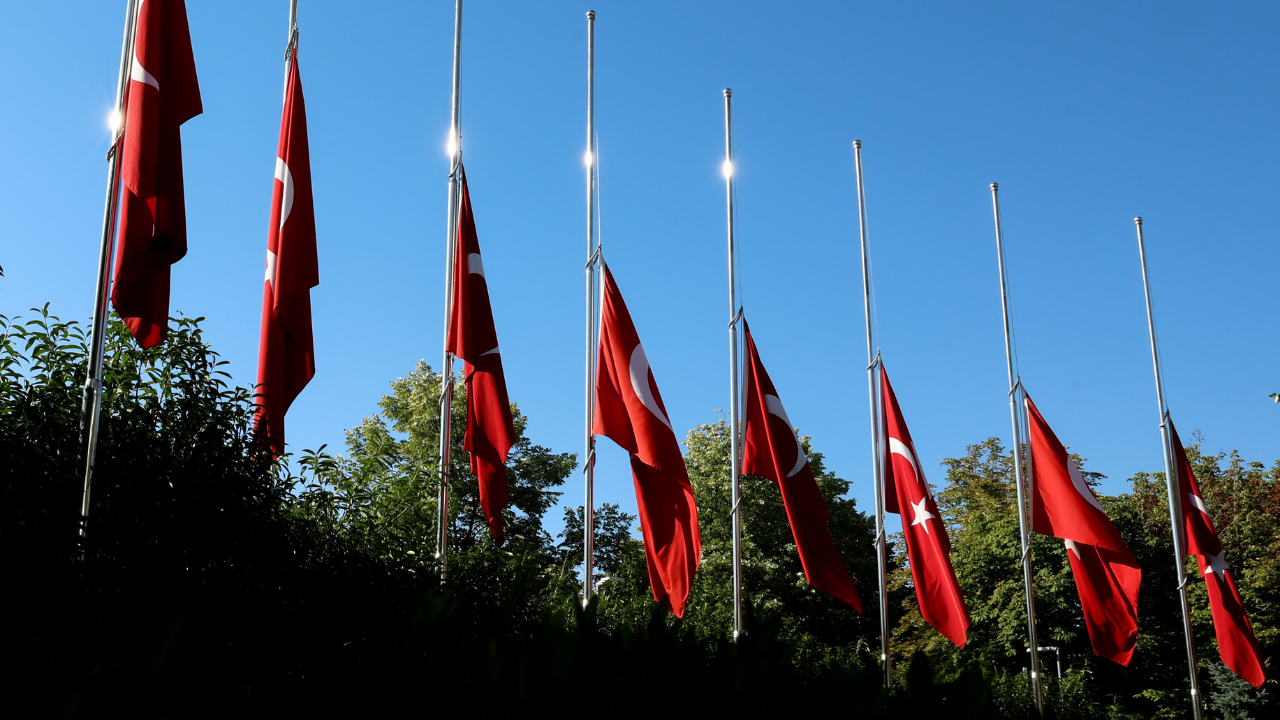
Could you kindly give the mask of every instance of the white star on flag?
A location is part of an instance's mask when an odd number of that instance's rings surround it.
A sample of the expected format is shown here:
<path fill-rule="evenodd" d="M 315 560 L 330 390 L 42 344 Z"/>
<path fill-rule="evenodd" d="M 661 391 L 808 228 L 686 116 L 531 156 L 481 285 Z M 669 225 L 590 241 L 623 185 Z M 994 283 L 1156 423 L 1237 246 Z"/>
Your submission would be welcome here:
<path fill-rule="evenodd" d="M 1230 567 L 1225 559 L 1225 549 L 1217 555 L 1206 555 L 1207 566 L 1202 575 L 1216 574 L 1220 582 L 1225 579 L 1225 571 Z"/>
<path fill-rule="evenodd" d="M 930 519 L 936 519 L 936 516 L 929 512 L 925 507 L 927 498 L 922 498 L 920 502 L 911 504 L 913 510 L 914 518 L 912 525 L 923 525 L 924 530 L 928 535 L 929 529 L 926 521 Z"/>
<path fill-rule="evenodd" d="M 268 249 L 267 254 L 265 276 L 265 280 L 271 284 L 273 294 L 274 292 L 274 283 L 277 273 L 278 258 L 276 254 Z"/>

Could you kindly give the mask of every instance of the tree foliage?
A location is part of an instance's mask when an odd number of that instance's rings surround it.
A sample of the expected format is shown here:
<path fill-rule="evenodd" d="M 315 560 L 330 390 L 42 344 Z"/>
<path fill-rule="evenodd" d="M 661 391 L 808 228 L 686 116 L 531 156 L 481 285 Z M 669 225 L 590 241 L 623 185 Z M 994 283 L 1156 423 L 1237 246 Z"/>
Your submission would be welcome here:
<path fill-rule="evenodd" d="M 624 717 L 664 710 L 755 715 L 804 709 L 860 717 L 1032 717 L 1025 678 L 1025 615 L 1011 455 L 993 438 L 946 462 L 946 485 L 936 494 L 953 542 L 953 559 L 973 620 L 967 648 L 953 647 L 920 618 L 901 541 L 894 542 L 889 593 L 896 674 L 893 692 L 883 690 L 879 666 L 874 524 L 848 497 L 850 483 L 826 469 L 822 455 L 802 439 L 831 512 L 829 528 L 864 598 L 865 616 L 806 586 L 777 486 L 759 477 L 741 479 L 747 636 L 731 641 L 729 433 L 724 419 L 698 426 L 686 436 L 686 459 L 698 504 L 704 552 L 685 619 L 676 620 L 653 603 L 635 517 L 607 504 L 595 513 L 598 598 L 583 608 L 579 593 L 583 525 L 581 508 L 567 508 L 558 542 L 543 525 L 577 459 L 538 445 L 526 436 L 530 421 L 514 407 L 518 440 L 509 457 L 508 545 L 491 543 L 462 444 L 465 388 L 459 386 L 452 412 L 450 566 L 446 577 L 434 557 L 441 374 L 422 364 L 392 385 L 374 414 L 349 431 L 343 454 L 315 450 L 274 462 L 252 431 L 253 390 L 228 384 L 225 365 L 203 340 L 199 319 L 175 318 L 166 344 L 141 351 L 117 321 L 109 326 L 102 425 L 87 542 L 78 539 L 81 474 L 79 414 L 87 349 L 83 329 L 45 311 L 25 321 L 0 317 L 0 545 L 8 588 L 0 604 L 11 624 L 0 672 L 0 687 L 17 716 L 384 716 L 429 708 L 479 717 L 563 710 L 565 697 L 579 698 L 598 712 Z M 1092 655 L 1063 546 L 1055 538 L 1032 537 L 1040 643 L 1060 647 L 1064 678 L 1054 677 L 1054 654 L 1045 654 L 1050 714 L 1056 717 L 1180 717 L 1186 714 L 1186 676 L 1163 476 L 1139 472 L 1125 494 L 1100 499 L 1144 569 L 1138 651 L 1127 669 Z M 1280 469 L 1188 448 L 1266 658 L 1280 648 Z M 1270 681 L 1262 693 L 1235 679 L 1218 660 L 1206 596 L 1192 561 L 1191 604 L 1202 679 L 1212 718 L 1262 718 L 1278 710 Z"/>
<path fill-rule="evenodd" d="M 1188 708 L 1187 667 L 1163 474 L 1140 473 L 1129 480 L 1132 492 L 1099 498 L 1144 571 L 1139 603 L 1139 646 L 1128 669 L 1093 654 L 1070 567 L 1060 540 L 1031 533 L 1039 645 L 1058 647 L 1064 678 L 1056 678 L 1056 653 L 1041 653 L 1049 706 L 1058 717 L 1184 717 Z M 1005 717 L 1029 716 L 1029 688 L 1022 672 L 1027 667 L 1025 602 L 1013 475 L 1013 455 L 993 438 L 969 447 L 967 455 L 946 460 L 947 486 L 937 494 L 953 542 L 952 559 L 972 618 L 967 648 L 957 650 L 921 619 L 913 594 L 904 600 L 907 611 L 894 632 L 894 646 L 901 661 L 917 650 L 930 654 L 946 677 L 976 662 L 993 671 L 993 697 Z M 1263 549 L 1276 546 L 1277 528 L 1273 517 L 1263 517 L 1276 501 L 1277 469 L 1244 463 L 1233 455 L 1206 456 L 1195 446 L 1187 449 L 1221 534 L 1266 658 L 1274 655 L 1275 645 L 1273 606 L 1280 597 L 1276 584 L 1265 584 L 1277 561 Z M 1266 717 L 1271 695 L 1234 682 L 1218 660 L 1207 598 L 1194 559 L 1187 563 L 1202 685 L 1213 713 L 1231 703 L 1235 717 Z M 1087 481 L 1094 486 L 1104 476 L 1086 470 L 1083 458 L 1073 455 Z M 909 588 L 910 574 L 904 566 L 894 574 L 893 586 Z"/>

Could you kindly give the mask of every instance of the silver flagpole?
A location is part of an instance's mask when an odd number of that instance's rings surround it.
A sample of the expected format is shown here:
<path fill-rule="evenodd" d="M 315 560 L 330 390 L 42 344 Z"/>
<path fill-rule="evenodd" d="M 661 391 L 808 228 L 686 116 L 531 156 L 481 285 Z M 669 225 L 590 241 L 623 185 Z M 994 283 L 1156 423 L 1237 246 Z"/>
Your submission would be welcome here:
<path fill-rule="evenodd" d="M 854 140 L 853 144 L 855 159 L 859 215 L 867 347 L 867 362 L 872 448 L 872 458 L 876 523 L 876 536 L 875 545 L 877 557 L 879 608 L 881 631 L 881 657 L 886 688 L 892 687 L 892 671 L 889 653 L 888 602 L 887 597 L 887 568 L 884 502 L 880 452 L 881 445 L 876 376 L 875 371 L 879 363 L 879 357 L 873 354 L 873 329 L 871 317 L 871 296 L 869 270 L 869 251 L 860 140 Z"/>
<path fill-rule="evenodd" d="M 595 321 L 596 269 L 600 266 L 595 234 L 595 189 L 596 169 L 594 141 L 594 37 L 595 10 L 587 11 L 588 35 L 587 105 L 587 150 L 584 157 L 587 173 L 587 228 L 586 299 L 585 458 L 583 467 L 585 487 L 584 502 L 584 553 L 583 602 L 585 606 L 594 595 L 594 519 L 593 476 L 595 456 L 595 443 L 592 431 L 594 403 L 594 387 L 596 352 Z"/>
<path fill-rule="evenodd" d="M 1010 316 L 1008 303 L 1006 273 L 997 183 L 991 183 L 997 245 L 1006 355 L 1014 446 L 1013 450 L 1017 505 L 1025 591 L 1030 660 L 1030 675 L 1035 704 L 1038 712 L 1043 715 L 1043 698 L 1039 665 L 1032 572 L 1021 457 L 1022 447 L 1022 425 L 1020 411 L 1021 382 L 1014 374 Z"/>
<path fill-rule="evenodd" d="M 290 59 L 290 52 L 295 46 L 298 40 L 297 15 L 297 4 L 298 0 L 290 0 L 288 34 L 288 38 L 285 55 L 285 65 L 284 94 L 287 99 Z"/>
<path fill-rule="evenodd" d="M 442 582 L 446 579 L 448 570 L 448 540 L 451 469 L 452 404 L 454 389 L 452 368 L 454 356 L 447 348 L 448 331 L 452 312 L 453 282 L 458 215 L 461 159 L 459 108 L 462 0 L 456 0 L 451 123 L 448 148 L 451 156 L 448 193 L 444 330 L 446 347 L 441 370 L 439 461 L 440 486 L 438 490 L 436 556 L 440 562 Z"/>
<path fill-rule="evenodd" d="M 85 551 L 83 544 L 87 536 L 87 525 L 90 512 L 90 493 L 100 426 L 102 372 L 108 314 L 110 271 L 118 201 L 120 145 L 126 122 L 123 105 L 125 85 L 128 81 L 138 9 L 138 0 L 127 0 L 126 5 L 126 19 L 112 120 L 113 139 L 108 155 L 108 180 L 99 258 L 94 310 L 91 331 L 89 356 L 83 393 L 80 427 L 80 446 L 84 453 L 83 493 L 79 531 L 82 557 Z"/>
<path fill-rule="evenodd" d="M 1168 411 L 1164 399 L 1161 368 L 1159 359 L 1144 242 L 1142 217 L 1135 217 L 1135 222 L 1143 281 L 1150 341 L 1155 378 L 1169 509 L 1171 521 L 1176 573 L 1184 630 L 1194 720 L 1202 719 L 1202 713 L 1193 630 L 1189 613 L 1187 582 L 1184 569 L 1183 531 L 1180 493 L 1175 488 L 1179 487 L 1176 465 L 1173 458 Z"/>
<path fill-rule="evenodd" d="M 741 391 L 739 379 L 739 348 L 738 325 L 742 318 L 742 308 L 738 297 L 735 267 L 735 244 L 733 200 L 734 172 L 732 149 L 732 138 L 731 89 L 727 88 L 723 90 L 725 114 L 725 159 L 723 169 L 726 185 L 730 313 L 729 330 L 730 352 L 730 407 L 732 528 L 733 598 L 733 637 L 736 641 L 745 631 L 742 610 L 742 559 L 741 538 L 742 534 L 740 472 L 741 464 L 739 395 Z"/>

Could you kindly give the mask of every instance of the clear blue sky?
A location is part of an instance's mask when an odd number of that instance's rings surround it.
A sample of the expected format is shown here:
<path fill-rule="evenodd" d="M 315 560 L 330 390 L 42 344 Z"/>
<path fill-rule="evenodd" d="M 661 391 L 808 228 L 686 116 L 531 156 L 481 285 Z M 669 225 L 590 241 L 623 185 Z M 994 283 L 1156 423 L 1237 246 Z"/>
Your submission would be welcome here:
<path fill-rule="evenodd" d="M 746 308 L 760 349 L 791 416 L 868 511 L 872 499 L 851 140 L 863 140 L 880 344 L 918 448 L 935 483 L 944 479 L 937 463 L 990 436 L 1010 437 L 989 182 L 1000 182 L 1020 371 L 1055 431 L 1119 492 L 1130 474 L 1161 467 L 1155 403 L 1132 217 L 1144 215 L 1170 404 L 1184 435 L 1199 429 L 1207 450 L 1238 448 L 1248 459 L 1274 461 L 1278 428 L 1276 307 L 1280 7 L 1265 3 L 621 3 L 502 3 L 468 0 L 464 26 L 463 145 L 511 396 L 530 417 L 531 438 L 558 451 L 580 451 L 582 430 L 585 77 L 585 10 L 596 8 L 603 238 L 678 432 L 710 420 L 728 404 L 721 89 L 734 88 L 739 211 Z M 322 277 L 313 295 L 318 374 L 288 415 L 290 446 L 339 448 L 346 429 L 372 413 L 391 380 L 440 355 L 453 3 L 300 1 L 301 67 L 309 114 Z M 10 3 L 0 33 L 3 156 L 0 312 L 11 315 L 47 302 L 64 318 L 90 315 L 112 103 L 125 2 L 107 2 Z M 240 384 L 254 382 L 267 222 L 280 111 L 287 2 L 188 2 L 205 112 L 183 129 L 191 252 L 174 268 L 172 311 L 207 317 L 208 337 Z M 605 440 L 596 497 L 635 508 L 624 454 Z M 573 476 L 565 500 L 581 504 L 580 475 Z"/>

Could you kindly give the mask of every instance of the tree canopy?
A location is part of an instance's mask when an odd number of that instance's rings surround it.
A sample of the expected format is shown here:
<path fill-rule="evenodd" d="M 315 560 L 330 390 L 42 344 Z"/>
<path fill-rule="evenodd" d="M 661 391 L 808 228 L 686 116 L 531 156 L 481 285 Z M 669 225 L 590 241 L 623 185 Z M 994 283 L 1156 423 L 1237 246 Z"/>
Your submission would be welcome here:
<path fill-rule="evenodd" d="M 891 542 L 890 599 L 895 680 L 892 693 L 881 688 L 873 520 L 848 497 L 851 484 L 826 468 L 822 453 L 801 438 L 831 514 L 829 528 L 864 598 L 865 616 L 806 585 L 777 486 L 766 478 L 743 477 L 744 588 L 749 633 L 731 642 L 729 431 L 723 418 L 693 428 L 683 444 L 702 529 L 703 559 L 683 621 L 653 603 L 635 517 L 610 504 L 596 509 L 598 598 L 581 605 L 582 508 L 566 504 L 563 531 L 554 539 L 544 525 L 578 459 L 534 443 L 529 420 L 512 404 L 518 438 L 506 466 L 511 495 L 506 546 L 491 543 L 462 443 L 465 389 L 454 400 L 449 574 L 443 578 L 434 556 L 441 374 L 422 363 L 392 384 L 372 415 L 350 429 L 340 455 L 321 448 L 274 461 L 252 430 L 253 389 L 230 385 L 224 363 L 202 338 L 200 319 L 175 318 L 166 344 L 138 350 L 118 321 L 109 326 L 102 426 L 87 543 L 79 543 L 79 407 L 87 351 L 83 328 L 42 311 L 25 320 L 0 317 L 0 549 L 11 591 L 0 595 L 11 624 L 0 680 L 11 707 L 23 715 L 99 716 L 384 715 L 434 707 L 478 717 L 562 710 L 567 697 L 581 698 L 601 713 L 628 716 L 661 708 L 748 714 L 809 710 L 857 716 L 1032 717 L 1023 671 L 1025 615 L 1010 452 L 992 438 L 945 462 L 946 481 L 936 494 L 953 542 L 952 558 L 973 619 L 967 648 L 954 648 L 920 618 L 900 538 Z M 1144 569 L 1138 650 L 1127 669 L 1092 655 L 1063 546 L 1056 539 L 1034 536 L 1036 606 L 1041 643 L 1061 648 L 1044 656 L 1050 711 L 1054 717 L 1183 717 L 1186 710 L 1186 673 L 1162 474 L 1138 473 L 1125 493 L 1100 499 Z M 1274 657 L 1280 642 L 1280 467 L 1188 449 L 1266 657 Z M 1206 594 L 1188 562 L 1201 677 L 1212 718 L 1261 718 L 1276 714 L 1273 680 L 1256 692 L 1218 661 Z"/>

